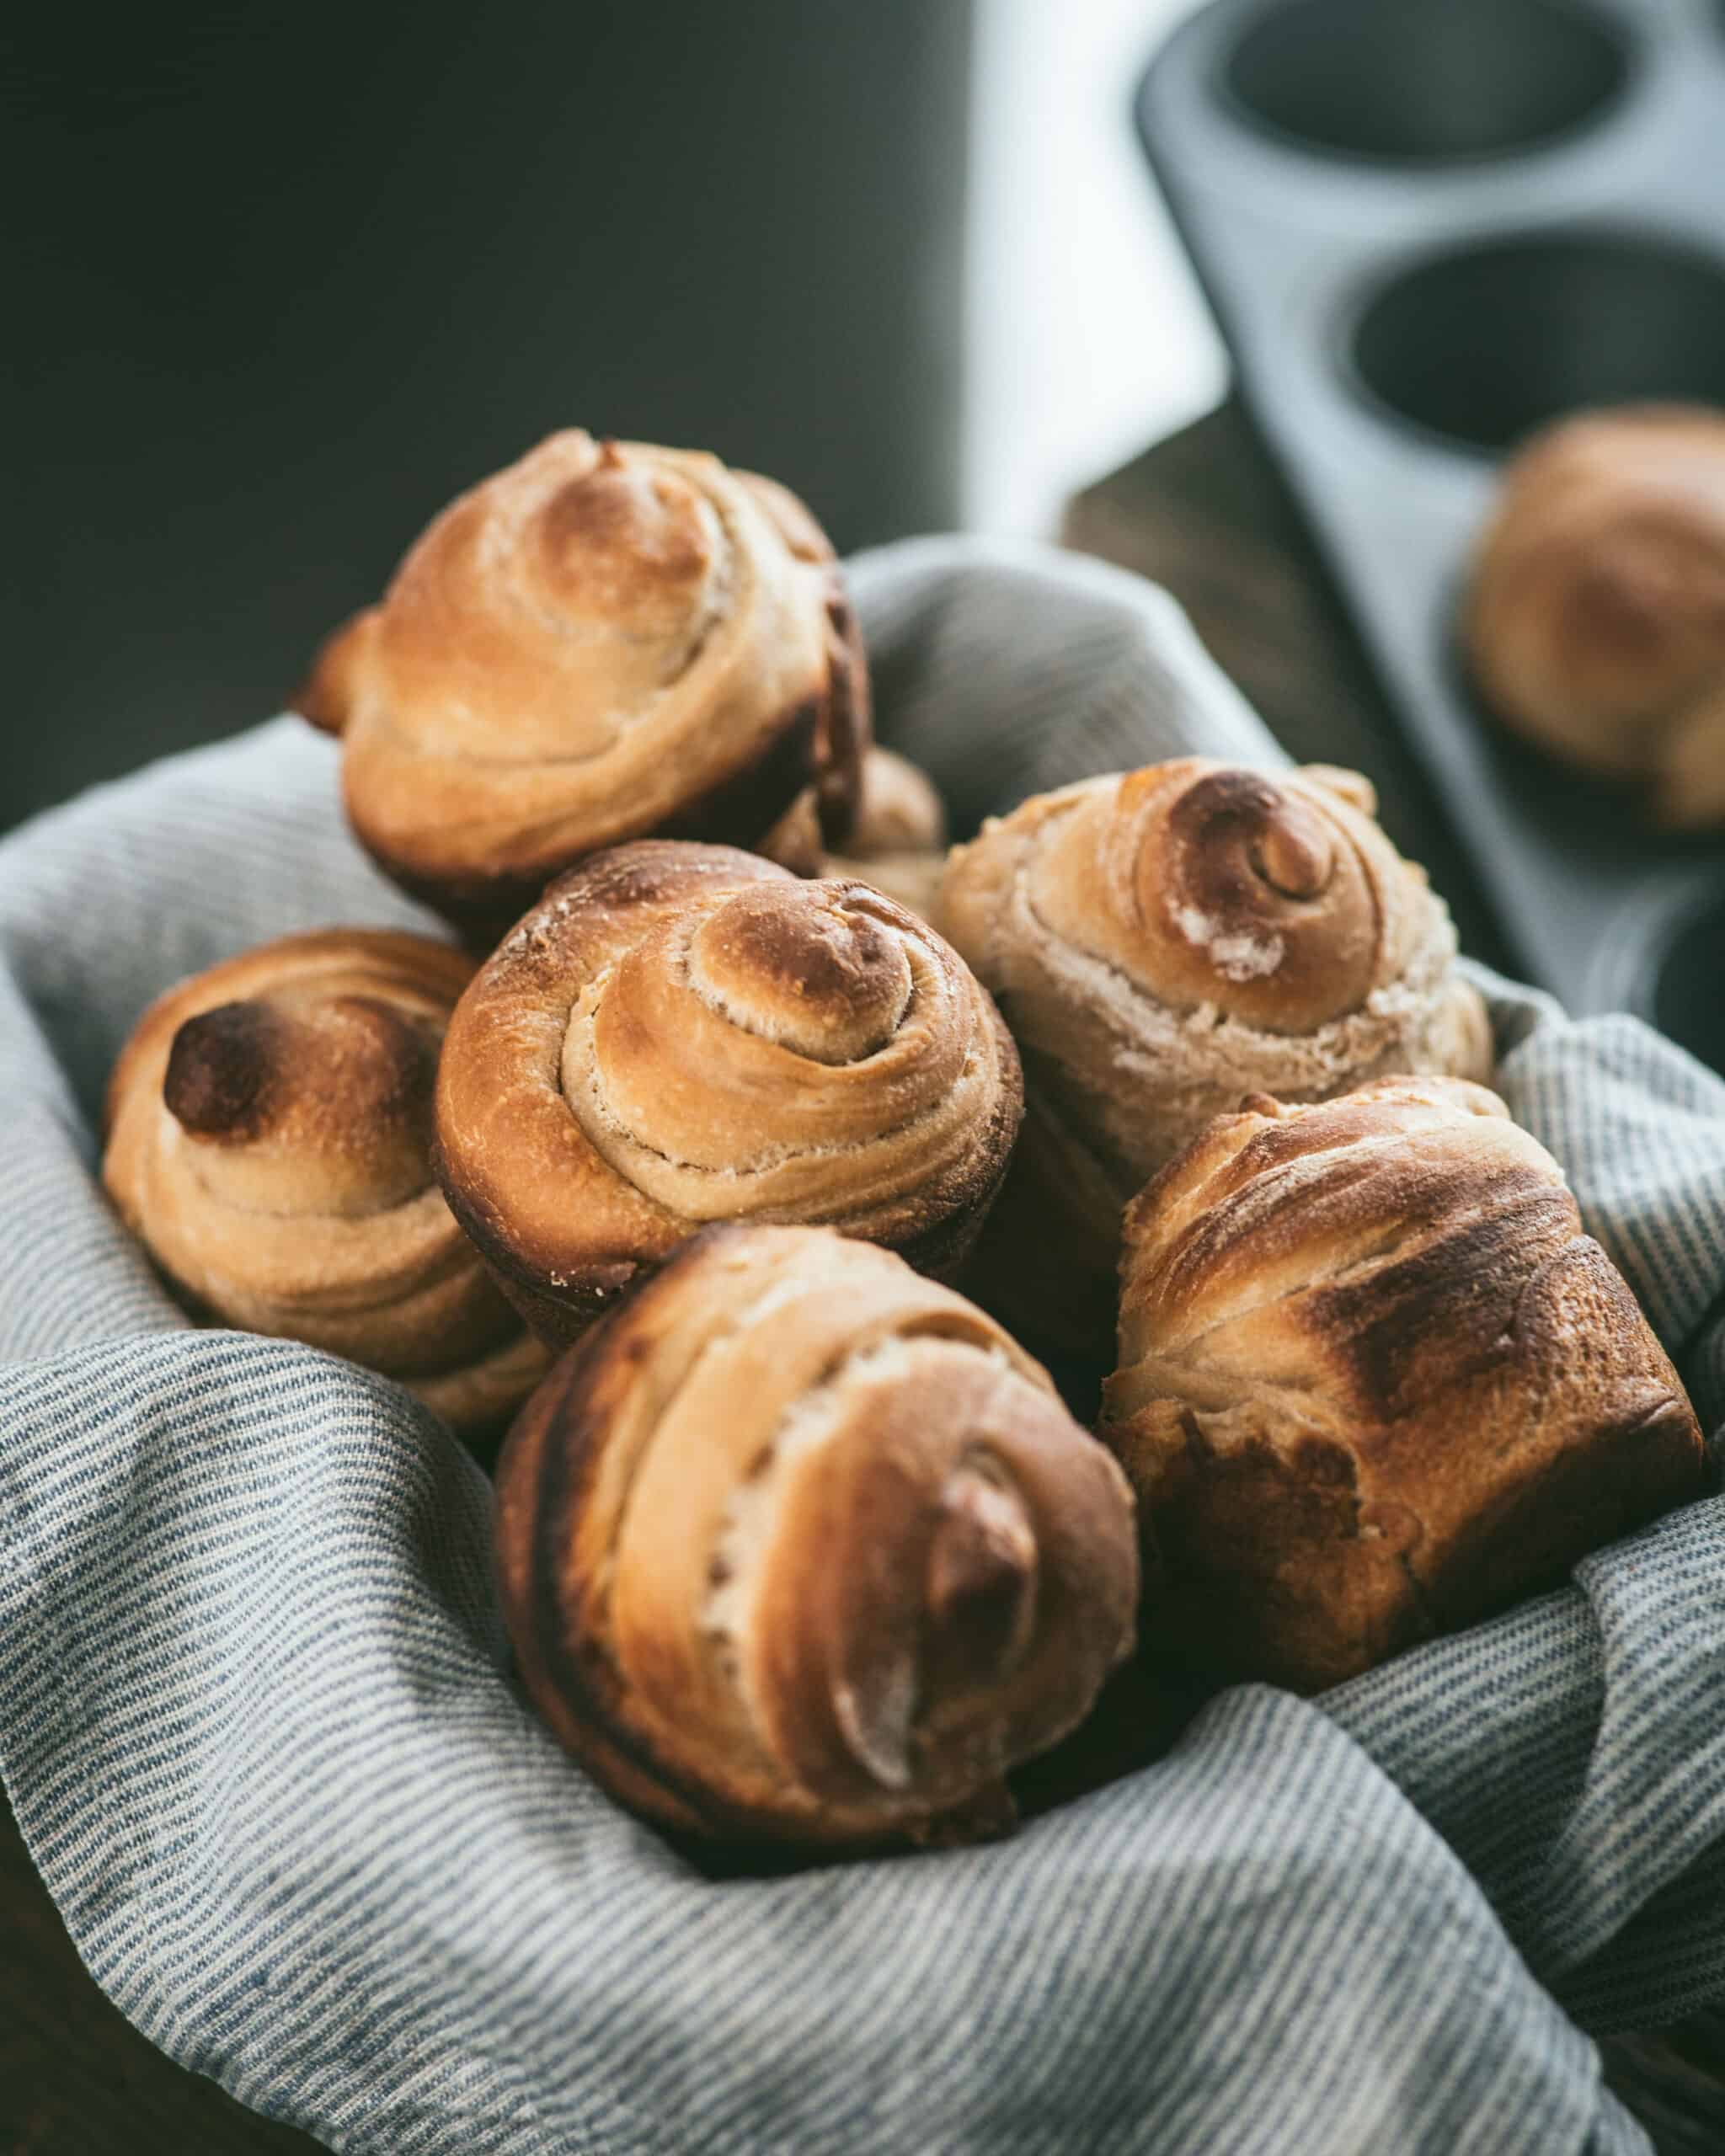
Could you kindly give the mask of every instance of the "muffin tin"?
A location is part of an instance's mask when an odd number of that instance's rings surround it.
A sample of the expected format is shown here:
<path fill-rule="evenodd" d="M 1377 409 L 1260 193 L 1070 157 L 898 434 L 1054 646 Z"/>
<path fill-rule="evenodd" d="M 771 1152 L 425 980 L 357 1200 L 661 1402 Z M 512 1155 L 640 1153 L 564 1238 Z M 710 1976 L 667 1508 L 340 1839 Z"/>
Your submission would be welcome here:
<path fill-rule="evenodd" d="M 1414 743 L 1465 833 L 1525 969 L 1578 1011 L 1632 1008 L 1725 1070 L 1725 838 L 1671 838 L 1646 827 L 1633 796 L 1561 767 L 1491 723 L 1471 693 L 1455 643 L 1456 602 L 1471 545 L 1493 497 L 1502 453 L 1530 430 L 1575 408 L 1658 397 L 1725 403 L 1725 3 L 1705 0 L 1219 0 L 1177 31 L 1143 80 L 1136 106 L 1140 134 L 1233 350 L 1242 390 L 1287 476 Z"/>

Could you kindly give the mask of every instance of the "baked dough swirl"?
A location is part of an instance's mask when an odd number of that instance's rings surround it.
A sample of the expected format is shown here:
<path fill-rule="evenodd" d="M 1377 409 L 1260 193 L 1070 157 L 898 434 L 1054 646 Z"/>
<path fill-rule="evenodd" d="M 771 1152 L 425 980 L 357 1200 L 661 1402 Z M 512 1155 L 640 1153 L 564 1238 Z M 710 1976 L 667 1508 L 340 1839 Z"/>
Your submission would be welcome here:
<path fill-rule="evenodd" d="M 1122 1457 L 1165 1566 L 1156 1623 L 1162 1646 L 1208 1671 L 1317 1689 L 1557 1578 L 1575 1559 L 1704 1488 L 1702 1435 L 1679 1379 L 1621 1277 L 1583 1227 L 1558 1165 L 1486 1089 L 1457 1080 L 1384 1079 L 1332 1102 L 1290 1107 L 1262 1097 L 1213 1123 L 1145 1190 L 1127 1214 L 1118 1372 L 1108 1383 L 1102 1433 Z"/>
<path fill-rule="evenodd" d="M 731 849 L 650 840 L 606 851 L 562 878 L 483 967 L 454 1013 L 440 1069 L 436 1162 L 447 1198 L 524 1315 L 553 1343 L 574 1338 L 617 1292 L 707 1222 L 736 1218 L 827 1225 L 900 1250 L 921 1268 L 940 1274 L 960 1262 L 998 1186 L 1022 1113 L 1017 1057 L 994 1006 L 960 959 L 922 922 L 862 882 L 801 881 L 762 859 Z"/>
<path fill-rule="evenodd" d="M 979 1310 L 884 1251 L 823 1230 L 746 1225 L 706 1230 L 563 1358 L 520 1417 L 499 1464 L 497 1542 L 506 1615 L 525 1688 L 556 1734 L 611 1793 L 658 1822 L 713 1836 L 835 1844 L 991 1829 L 1011 1819 L 1002 1776 L 1081 1721 L 1108 1672 L 1130 1650 L 1138 1578 L 1131 1499 L 1114 1461 L 1065 1413 L 1044 1372 Z"/>
<path fill-rule="evenodd" d="M 1567 421 L 1540 435 L 1508 467 L 1496 508 L 1477 549 L 1462 626 L 1475 675 L 1489 706 L 1508 725 L 1587 771 L 1643 787 L 1654 819 L 1674 827 L 1725 823 L 1725 414 L 1703 407 L 1650 406 L 1600 412 Z"/>
<path fill-rule="evenodd" d="M 784 488 L 703 453 L 604 441 L 568 430 L 446 508 L 408 552 L 382 602 L 358 616 L 326 644 L 298 701 L 306 716 L 342 737 L 344 796 L 355 834 L 390 875 L 476 934 L 499 934 L 559 870 L 585 854 L 637 835 L 660 834 L 756 844 L 808 787 L 826 842 L 839 843 L 851 828 L 868 730 L 868 670 L 832 550 L 806 509 Z"/>
<path fill-rule="evenodd" d="M 1190 757 L 1081 782 L 1028 802 L 949 857 L 936 921 L 996 997 L 1023 1055 L 1028 1107 L 1017 1161 L 987 1235 L 974 1292 L 1039 1341 L 1104 1358 L 1113 1352 L 1115 1263 L 1121 1210 L 1146 1179 L 1211 1118 L 1255 1090 L 1295 1100 L 1324 1097 L 1391 1070 L 1489 1075 L 1491 1039 L 1482 999 L 1455 971 L 1455 937 L 1446 909 L 1375 823 L 1370 786 L 1357 775 L 1316 767 L 1272 776 Z"/>
<path fill-rule="evenodd" d="M 454 948 L 405 933 L 341 929 L 283 937 L 218 965 L 173 988 L 147 1011 L 121 1054 L 109 1087 L 104 1182 L 119 1212 L 195 1315 L 339 1353 L 398 1380 L 460 1431 L 502 1423 L 544 1371 L 545 1356 L 498 1294 L 438 1191 L 429 1160 L 434 1076 L 443 1027 L 473 967 Z"/>

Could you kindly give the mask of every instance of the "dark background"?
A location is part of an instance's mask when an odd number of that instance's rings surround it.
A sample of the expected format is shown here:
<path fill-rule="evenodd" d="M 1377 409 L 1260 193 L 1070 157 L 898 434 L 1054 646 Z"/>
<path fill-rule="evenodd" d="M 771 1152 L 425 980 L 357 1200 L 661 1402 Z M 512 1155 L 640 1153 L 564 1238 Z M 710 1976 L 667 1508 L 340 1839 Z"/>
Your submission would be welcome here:
<path fill-rule="evenodd" d="M 122 11 L 19 9 L 0 36 L 10 515 L 0 735 L 0 827 L 86 783 L 280 709 L 322 633 L 379 590 L 403 548 L 442 502 L 559 425 L 702 448 L 779 476 L 806 497 L 842 548 L 954 521 L 969 0 L 734 0 L 732 4 L 290 8 L 179 0 Z"/>

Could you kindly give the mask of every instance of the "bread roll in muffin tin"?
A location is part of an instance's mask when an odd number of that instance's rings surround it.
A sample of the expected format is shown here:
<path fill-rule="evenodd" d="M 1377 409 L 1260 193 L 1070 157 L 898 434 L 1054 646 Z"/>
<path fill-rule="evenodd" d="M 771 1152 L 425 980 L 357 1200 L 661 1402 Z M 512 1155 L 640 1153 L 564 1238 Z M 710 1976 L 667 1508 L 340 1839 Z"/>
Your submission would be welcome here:
<path fill-rule="evenodd" d="M 1471 846 L 1526 969 L 1579 1012 L 1632 1008 L 1725 1070 L 1725 836 L 1673 839 L 1648 827 L 1632 792 L 1576 775 L 1491 723 L 1468 686 L 1455 628 L 1461 585 L 1506 451 L 1532 430 L 1575 408 L 1659 398 L 1725 405 L 1725 6 L 1721 0 L 1218 0 L 1175 33 L 1141 83 L 1138 130 L 1234 353 L 1241 389 L 1293 488 L 1406 727 Z"/>

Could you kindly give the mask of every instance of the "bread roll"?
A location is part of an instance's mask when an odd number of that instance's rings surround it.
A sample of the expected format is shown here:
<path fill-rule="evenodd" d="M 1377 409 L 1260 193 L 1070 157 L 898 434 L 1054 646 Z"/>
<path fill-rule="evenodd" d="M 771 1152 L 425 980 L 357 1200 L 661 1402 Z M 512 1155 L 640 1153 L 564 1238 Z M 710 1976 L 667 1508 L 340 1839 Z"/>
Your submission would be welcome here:
<path fill-rule="evenodd" d="M 441 1063 L 437 1099 L 438 1170 L 451 1203 L 529 1321 L 558 1345 L 572 1339 L 623 1288 L 707 1222 L 736 1218 L 830 1225 L 900 1250 L 921 1269 L 941 1274 L 960 1262 L 997 1188 L 1021 1115 L 1022 1083 L 1013 1047 L 991 1002 L 957 956 L 923 923 L 861 882 L 799 881 L 767 862 L 729 848 L 644 841 L 596 857 L 559 881 L 483 966 L 455 1011 Z"/>
<path fill-rule="evenodd" d="M 1667 825 L 1698 826 L 1725 822 L 1725 413 L 1705 408 L 1647 406 L 1606 411 L 1566 421 L 1541 435 L 1509 466 L 1496 508 L 1477 548 L 1462 624 L 1474 673 L 1487 702 L 1506 723 L 1588 771 L 1643 787 L 1653 816 Z"/>
<path fill-rule="evenodd" d="M 833 1844 L 963 1833 L 1009 1822 L 1002 1775 L 1076 1725 L 1130 1644 L 1138 1575 L 1130 1499 L 1112 1459 L 1065 1414 L 1044 1372 L 980 1311 L 885 1251 L 820 1230 L 749 1225 L 707 1230 L 563 1358 L 520 1417 L 499 1463 L 497 1541 L 506 1615 L 526 1689 L 557 1735 L 615 1796 L 664 1825 L 710 1835 Z"/>
<path fill-rule="evenodd" d="M 1316 1690 L 1557 1579 L 1577 1558 L 1705 1487 L 1702 1436 L 1680 1381 L 1621 1276 L 1583 1227 L 1557 1164 L 1486 1089 L 1456 1081 L 1386 1079 L 1329 1103 L 1291 1107 L 1263 1097 L 1215 1121 L 1142 1193 L 1127 1214 L 1119 1369 L 1108 1385 L 1102 1433 L 1119 1454 L 1160 1545 L 1167 1577 L 1156 1624 L 1165 1649 L 1212 1672 Z"/>
<path fill-rule="evenodd" d="M 931 919 L 948 850 L 945 808 L 932 781 L 921 768 L 895 752 L 877 747 L 871 747 L 862 766 L 860 804 L 855 828 L 842 853 L 825 856 L 819 873 L 830 877 L 854 877 L 872 883 L 921 918 Z"/>
<path fill-rule="evenodd" d="M 860 642 L 830 547 L 805 509 L 786 489 L 701 453 L 605 441 L 571 430 L 557 435 L 444 510 L 412 547 L 381 603 L 356 616 L 323 648 L 299 702 L 307 718 L 342 736 L 344 795 L 355 833 L 389 874 L 490 942 L 565 865 L 620 840 L 655 833 L 756 844 L 809 787 L 826 843 L 849 834 L 868 730 L 868 686 Z"/>
<path fill-rule="evenodd" d="M 339 929 L 284 937 L 212 968 L 168 991 L 147 1011 L 120 1057 L 109 1086 L 104 1182 L 117 1209 L 197 1316 L 330 1350 L 398 1380 L 462 1433 L 501 1424 L 544 1370 L 546 1358 L 491 1283 L 438 1191 L 429 1162 L 434 1075 L 443 1027 L 473 967 L 458 951 L 409 934 Z"/>
<path fill-rule="evenodd" d="M 1374 822 L 1372 790 L 1359 776 L 1317 767 L 1271 776 L 1191 757 L 1082 782 L 1027 802 L 950 857 L 936 921 L 996 997 L 1023 1057 L 1028 1110 L 1017 1161 L 980 1251 L 972 1292 L 1035 1342 L 1103 1362 L 1112 1357 L 1119 1216 L 1135 1190 L 1212 1117 L 1255 1090 L 1295 1100 L 1322 1098 L 1391 1070 L 1489 1075 L 1492 1043 L 1482 1000 L 1455 972 L 1455 937 L 1446 909 Z"/>

